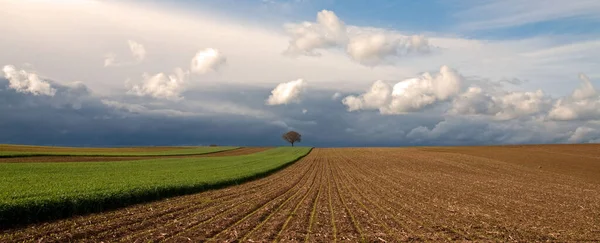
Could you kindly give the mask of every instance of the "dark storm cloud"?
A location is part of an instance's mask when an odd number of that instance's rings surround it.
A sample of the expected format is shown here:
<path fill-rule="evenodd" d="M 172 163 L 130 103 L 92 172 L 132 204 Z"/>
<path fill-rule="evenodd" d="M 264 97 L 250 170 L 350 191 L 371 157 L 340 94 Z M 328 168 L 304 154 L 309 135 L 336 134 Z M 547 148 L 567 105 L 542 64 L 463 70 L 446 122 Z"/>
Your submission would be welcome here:
<path fill-rule="evenodd" d="M 397 115 L 382 115 L 375 112 L 347 112 L 345 106 L 338 100 L 332 100 L 333 91 L 311 89 L 302 95 L 302 102 L 276 106 L 266 106 L 265 101 L 270 93 L 269 89 L 253 87 L 227 86 L 188 90 L 183 101 L 170 101 L 125 95 L 97 96 L 83 84 L 61 85 L 52 81 L 52 87 L 57 90 L 56 96 L 47 96 L 18 93 L 7 87 L 7 81 L 0 78 L 0 143 L 82 146 L 174 145 L 206 145 L 210 144 L 250 146 L 280 146 L 286 144 L 279 136 L 289 130 L 296 130 L 303 135 L 303 146 L 403 146 L 426 145 L 465 145 L 527 143 L 557 143 L 571 141 L 585 142 L 596 140 L 598 136 L 589 136 L 598 130 L 596 126 L 587 126 L 574 135 L 574 131 L 585 123 L 550 122 L 535 118 L 506 121 L 492 121 L 483 117 L 455 116 L 444 115 L 442 110 L 430 109 L 423 112 Z"/>
<path fill-rule="evenodd" d="M 281 144 L 278 136 L 264 136 L 264 134 L 278 134 L 282 131 L 280 127 L 266 124 L 261 120 L 235 115 L 212 115 L 174 116 L 165 109 L 154 109 L 141 105 L 128 105 L 141 108 L 133 111 L 104 104 L 105 98 L 95 97 L 83 86 L 66 86 L 53 83 L 53 87 L 57 89 L 56 96 L 35 96 L 16 92 L 7 88 L 7 80 L 0 79 L 0 104 L 0 143 L 88 146 L 117 145 L 133 145 L 212 144 L 243 145 L 247 144 L 258 145 L 268 145 Z"/>

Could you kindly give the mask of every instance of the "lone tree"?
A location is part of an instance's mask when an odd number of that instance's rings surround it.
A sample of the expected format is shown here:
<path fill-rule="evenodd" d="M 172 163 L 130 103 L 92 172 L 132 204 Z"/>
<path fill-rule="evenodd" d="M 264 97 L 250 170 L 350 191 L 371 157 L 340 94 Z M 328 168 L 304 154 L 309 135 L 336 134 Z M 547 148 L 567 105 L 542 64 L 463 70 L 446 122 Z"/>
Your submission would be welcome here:
<path fill-rule="evenodd" d="M 298 132 L 292 131 L 290 131 L 286 133 L 281 137 L 288 142 L 289 142 L 293 147 L 295 142 L 301 142 L 301 136 Z"/>

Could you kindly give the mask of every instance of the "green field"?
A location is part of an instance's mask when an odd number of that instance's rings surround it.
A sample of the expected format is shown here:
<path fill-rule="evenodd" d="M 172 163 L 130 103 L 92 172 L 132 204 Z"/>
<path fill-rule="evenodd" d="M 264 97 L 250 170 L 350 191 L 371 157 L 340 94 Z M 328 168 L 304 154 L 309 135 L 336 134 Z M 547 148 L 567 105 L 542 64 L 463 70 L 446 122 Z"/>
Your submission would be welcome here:
<path fill-rule="evenodd" d="M 233 184 L 268 174 L 306 155 L 312 149 L 304 147 L 287 147 L 272 149 L 254 154 L 238 156 L 201 158 L 169 158 L 116 162 L 72 163 L 0 163 L 0 225 L 29 222 L 66 217 L 71 215 L 98 211 L 171 196 L 192 193 Z"/>
<path fill-rule="evenodd" d="M 33 146 L 13 145 L 0 145 L 0 158 L 5 157 L 18 157 L 41 156 L 159 156 L 182 155 L 189 155 L 204 154 L 229 150 L 239 148 L 239 147 L 228 146 L 214 147 L 151 147 L 117 148 L 84 148 L 62 147 Z"/>

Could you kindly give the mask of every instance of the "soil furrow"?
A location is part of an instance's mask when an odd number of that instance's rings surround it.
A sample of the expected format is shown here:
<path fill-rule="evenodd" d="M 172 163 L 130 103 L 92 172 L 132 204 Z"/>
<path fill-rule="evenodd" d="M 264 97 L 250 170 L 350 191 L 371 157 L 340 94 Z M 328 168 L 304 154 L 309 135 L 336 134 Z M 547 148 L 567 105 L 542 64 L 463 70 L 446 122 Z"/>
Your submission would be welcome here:
<path fill-rule="evenodd" d="M 289 188 L 279 194 L 272 197 L 267 197 L 257 194 L 261 200 L 254 202 L 248 202 L 243 204 L 244 207 L 239 207 L 235 210 L 230 212 L 222 217 L 209 228 L 203 228 L 196 231 L 197 227 L 187 229 L 178 236 L 183 237 L 205 238 L 216 240 L 222 237 L 239 237 L 247 231 L 251 230 L 251 225 L 272 210 L 282 204 L 284 204 L 299 194 L 305 189 L 309 189 L 309 185 L 316 175 L 316 169 L 310 158 L 303 162 L 310 163 L 311 167 L 302 178 L 300 182 L 294 184 Z M 281 185 L 273 185 L 277 187 Z M 245 232 L 237 231 L 240 230 Z"/>
<path fill-rule="evenodd" d="M 291 241 L 296 242 L 304 240 L 308 234 L 307 225 L 309 225 L 310 217 L 312 208 L 310 203 L 314 203 L 324 176 L 323 165 L 322 160 L 320 159 L 316 161 L 319 165 L 319 176 L 315 179 L 315 184 L 311 187 L 309 192 L 298 202 L 288 216 L 284 223 L 279 230 L 274 241 Z"/>
<path fill-rule="evenodd" d="M 330 165 L 329 169 L 330 171 L 330 176 L 332 176 L 334 184 L 336 189 L 337 195 L 345 211 L 350 218 L 352 225 L 354 229 L 358 234 L 360 242 L 361 241 L 365 241 L 365 238 L 363 232 L 354 215 L 350 209 L 349 209 L 347 201 L 345 200 L 343 195 L 342 194 L 340 187 L 341 182 L 340 181 L 341 179 L 335 175 L 333 168 L 335 167 L 334 165 Z M 336 162 L 339 163 L 339 161 Z"/>
<path fill-rule="evenodd" d="M 573 146 L 567 145 L 438 148 L 349 148 L 315 149 L 303 159 L 269 177 L 231 187 L 134 206 L 108 212 L 45 223 L 0 232 L 0 242 L 26 241 L 55 242 L 110 242 L 119 241 L 136 242 L 161 241 L 176 242 L 191 241 L 234 242 L 297 241 L 314 242 L 392 242 L 419 241 L 446 242 L 451 241 L 514 242 L 600 242 L 600 179 L 600 165 L 598 158 L 600 145 Z"/>
<path fill-rule="evenodd" d="M 303 200 L 304 196 L 297 195 L 294 199 L 289 201 L 284 205 L 282 205 L 261 220 L 251 231 L 246 233 L 242 239 L 242 241 L 249 241 L 255 239 L 274 240 L 279 229 L 282 225 L 285 219 L 289 215 L 288 211 L 296 205 Z M 314 158 L 311 162 L 315 165 L 316 171 L 315 177 L 312 180 L 309 188 L 307 188 L 305 195 L 307 195 L 315 184 L 320 173 L 320 163 L 318 163 L 318 152 L 313 153 Z"/>
<path fill-rule="evenodd" d="M 268 179 L 249 182 L 239 187 L 245 187 L 243 191 L 236 187 L 217 190 L 213 190 L 198 194 L 167 199 L 160 202 L 143 204 L 103 213 L 84 216 L 78 216 L 71 219 L 66 219 L 34 226 L 17 232 L 14 239 L 20 241 L 40 237 L 44 235 L 53 235 L 57 237 L 64 235 L 69 238 L 77 236 L 88 237 L 101 237 L 106 234 L 110 233 L 118 236 L 120 231 L 125 230 L 124 234 L 130 234 L 135 231 L 139 231 L 141 227 L 149 227 L 154 228 L 154 224 L 163 226 L 169 223 L 176 223 L 178 218 L 182 215 L 191 216 L 198 214 L 198 212 L 190 214 L 190 212 L 200 211 L 209 204 L 217 206 L 221 203 L 226 203 L 230 200 L 240 201 L 246 195 L 258 192 L 262 187 L 272 187 L 273 181 L 287 181 L 291 175 L 298 175 L 294 170 L 304 171 L 309 164 L 303 163 L 299 163 L 293 165 L 274 175 Z M 120 227 L 124 229 L 114 230 Z M 153 220 L 145 220 L 149 218 Z"/>

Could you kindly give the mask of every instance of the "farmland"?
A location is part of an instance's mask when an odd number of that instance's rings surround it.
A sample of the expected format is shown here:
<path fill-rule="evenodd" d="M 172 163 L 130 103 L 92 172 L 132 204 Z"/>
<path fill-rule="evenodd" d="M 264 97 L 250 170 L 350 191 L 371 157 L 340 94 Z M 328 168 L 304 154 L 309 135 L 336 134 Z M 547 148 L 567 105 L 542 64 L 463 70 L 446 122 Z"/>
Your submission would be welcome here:
<path fill-rule="evenodd" d="M 374 148 L 314 149 L 303 159 L 270 176 L 235 186 L 131 206 L 111 211 L 5 230 L 0 233 L 0 241 L 87 241 L 116 240 L 141 242 L 154 240 L 171 242 L 209 240 L 218 241 L 313 241 L 320 242 L 343 241 L 534 241 L 600 241 L 600 145 L 532 145 L 523 146 L 428 148 Z"/>
<path fill-rule="evenodd" d="M 0 223 L 9 224 L 64 217 L 69 215 L 90 212 L 176 195 L 187 194 L 217 187 L 233 184 L 271 172 L 305 155 L 311 149 L 297 147 L 295 148 L 277 148 L 251 154 L 234 156 L 180 157 L 150 157 L 140 160 L 113 162 L 115 161 L 86 163 L 0 163 Z"/>
<path fill-rule="evenodd" d="M 43 156 L 158 156 L 181 155 L 185 155 L 204 154 L 235 149 L 238 147 L 225 146 L 219 147 L 140 147 L 118 148 L 84 148 L 62 147 L 33 146 L 13 145 L 0 145 L 0 158 L 5 157 L 20 157 Z"/>

